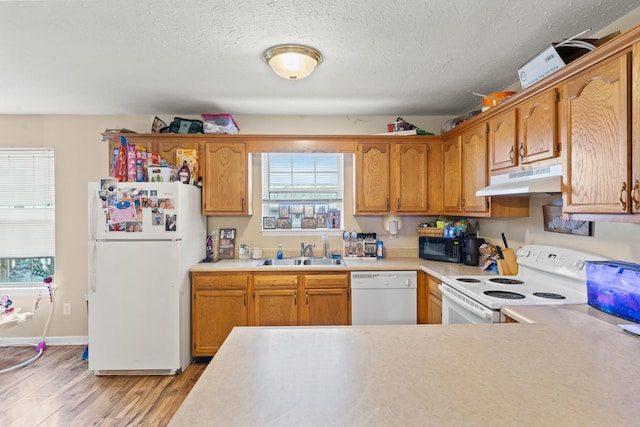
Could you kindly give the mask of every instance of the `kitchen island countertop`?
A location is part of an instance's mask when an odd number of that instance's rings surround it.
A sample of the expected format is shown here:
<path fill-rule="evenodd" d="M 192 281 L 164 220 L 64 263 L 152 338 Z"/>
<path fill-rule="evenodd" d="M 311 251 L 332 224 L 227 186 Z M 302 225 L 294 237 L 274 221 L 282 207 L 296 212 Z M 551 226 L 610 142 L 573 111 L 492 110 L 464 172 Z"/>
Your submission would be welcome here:
<path fill-rule="evenodd" d="M 238 425 L 285 426 L 392 426 L 520 425 L 605 426 L 634 425 L 640 417 L 640 406 L 635 403 L 640 390 L 640 370 L 636 369 L 640 353 L 640 338 L 620 331 L 616 324 L 626 322 L 584 306 L 539 306 L 535 307 L 512 307 L 503 311 L 511 317 L 532 323 L 457 325 L 352 326 L 336 327 L 246 327 L 234 329 L 177 412 L 170 426 Z"/>

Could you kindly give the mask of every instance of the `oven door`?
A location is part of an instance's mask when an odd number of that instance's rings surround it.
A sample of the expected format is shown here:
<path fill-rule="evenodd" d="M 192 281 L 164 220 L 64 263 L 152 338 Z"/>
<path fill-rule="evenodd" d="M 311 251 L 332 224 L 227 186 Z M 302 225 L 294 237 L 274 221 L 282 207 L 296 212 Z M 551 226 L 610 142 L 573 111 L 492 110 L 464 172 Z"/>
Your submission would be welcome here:
<path fill-rule="evenodd" d="M 501 323 L 503 317 L 499 310 L 493 310 L 486 307 L 469 298 L 465 295 L 445 284 L 440 284 L 439 287 L 442 293 L 442 324 L 472 324 Z"/>

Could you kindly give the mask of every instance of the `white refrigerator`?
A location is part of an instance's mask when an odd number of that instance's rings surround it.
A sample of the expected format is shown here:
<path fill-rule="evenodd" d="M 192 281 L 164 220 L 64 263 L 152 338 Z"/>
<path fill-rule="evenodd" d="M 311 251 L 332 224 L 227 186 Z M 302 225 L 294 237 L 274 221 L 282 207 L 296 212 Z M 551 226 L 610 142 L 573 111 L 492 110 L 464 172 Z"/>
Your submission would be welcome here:
<path fill-rule="evenodd" d="M 182 372 L 191 361 L 190 330 L 190 268 L 205 258 L 206 220 L 201 213 L 201 188 L 177 182 L 161 183 L 117 182 L 111 178 L 89 183 L 88 302 L 88 366 L 96 375 L 163 374 L 169 375 Z"/>

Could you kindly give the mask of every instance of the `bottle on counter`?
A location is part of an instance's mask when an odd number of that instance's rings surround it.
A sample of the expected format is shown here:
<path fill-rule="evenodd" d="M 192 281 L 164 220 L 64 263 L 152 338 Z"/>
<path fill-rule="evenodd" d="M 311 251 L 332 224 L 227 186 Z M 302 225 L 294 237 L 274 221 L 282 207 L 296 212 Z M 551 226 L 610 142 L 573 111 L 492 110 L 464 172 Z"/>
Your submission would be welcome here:
<path fill-rule="evenodd" d="M 278 244 L 277 257 L 277 259 L 283 259 L 283 255 L 282 244 Z"/>
<path fill-rule="evenodd" d="M 382 259 L 384 256 L 384 249 L 383 242 L 381 241 L 377 241 L 376 244 L 376 258 L 378 259 Z"/>
<path fill-rule="evenodd" d="M 190 182 L 191 177 L 191 173 L 188 165 L 186 159 L 178 171 L 178 180 L 183 183 L 185 184 L 189 184 Z"/>
<path fill-rule="evenodd" d="M 211 234 L 207 237 L 206 244 L 206 261 L 212 261 L 213 259 L 213 238 Z"/>
<path fill-rule="evenodd" d="M 327 258 L 329 255 L 329 250 L 327 238 L 327 234 L 323 234 L 322 237 L 323 256 L 323 258 Z"/>

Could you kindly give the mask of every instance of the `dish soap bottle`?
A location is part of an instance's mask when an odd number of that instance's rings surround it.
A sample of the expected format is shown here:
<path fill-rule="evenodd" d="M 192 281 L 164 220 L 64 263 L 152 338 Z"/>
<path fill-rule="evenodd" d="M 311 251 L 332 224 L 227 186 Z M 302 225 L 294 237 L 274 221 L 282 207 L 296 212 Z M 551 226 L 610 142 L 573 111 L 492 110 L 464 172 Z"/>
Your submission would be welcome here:
<path fill-rule="evenodd" d="M 283 259 L 283 257 L 282 244 L 278 244 L 277 257 L 277 259 Z"/>

